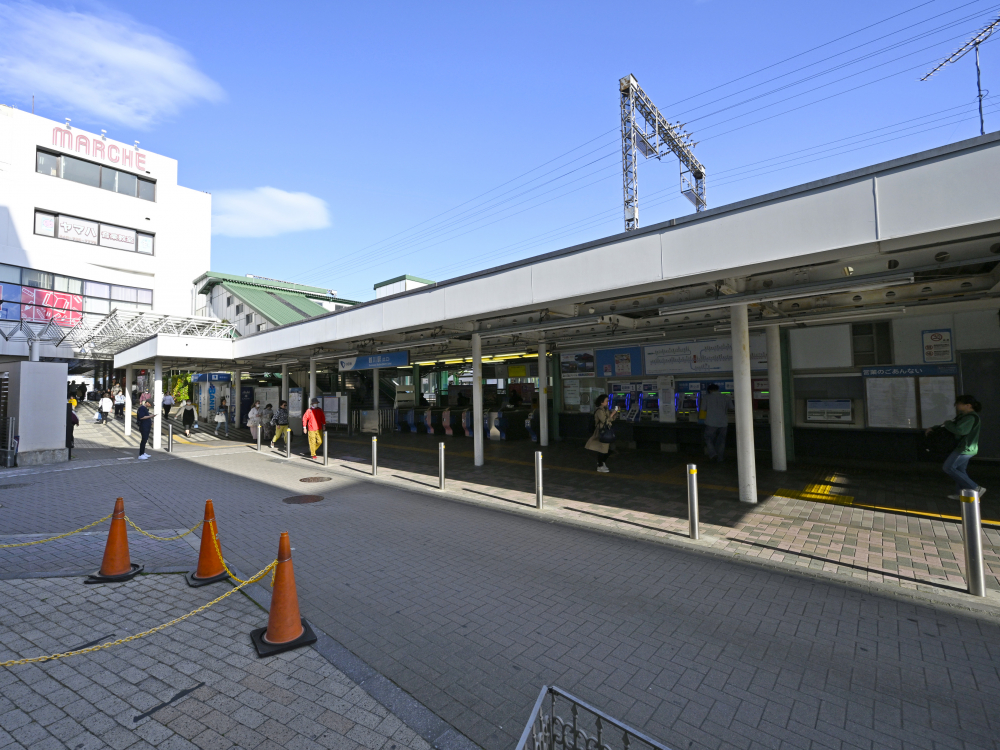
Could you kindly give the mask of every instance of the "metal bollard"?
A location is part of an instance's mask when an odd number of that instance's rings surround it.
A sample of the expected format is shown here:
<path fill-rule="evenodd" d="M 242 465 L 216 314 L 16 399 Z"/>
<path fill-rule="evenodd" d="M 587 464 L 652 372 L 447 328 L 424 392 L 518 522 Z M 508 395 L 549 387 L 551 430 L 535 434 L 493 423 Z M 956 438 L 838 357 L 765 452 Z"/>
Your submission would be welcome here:
<path fill-rule="evenodd" d="M 445 443 L 440 441 L 439 446 L 439 490 L 444 491 L 446 487 L 445 472 Z"/>
<path fill-rule="evenodd" d="M 535 451 L 535 470 L 536 492 L 536 509 L 541 510 L 543 509 L 543 480 L 542 457 L 542 451 Z"/>
<path fill-rule="evenodd" d="M 257 434 L 256 438 L 257 446 L 257 451 L 260 452 L 262 447 L 262 426 L 258 425 L 256 430 Z"/>
<path fill-rule="evenodd" d="M 15 431 L 16 417 L 8 417 L 7 434 L 7 450 L 9 451 L 13 450 L 14 434 Z"/>
<path fill-rule="evenodd" d="M 292 433 L 290 428 L 286 430 L 285 435 L 286 459 L 290 459 L 291 453 L 291 443 Z"/>
<path fill-rule="evenodd" d="M 961 490 L 961 512 L 965 552 L 967 585 L 969 594 L 979 597 L 986 597 L 980 513 L 978 490 Z"/>
<path fill-rule="evenodd" d="M 323 435 L 323 465 L 328 467 L 328 433 L 324 428 Z"/>
<path fill-rule="evenodd" d="M 168 423 L 168 433 L 167 452 L 172 454 L 173 448 L 173 425 Z"/>
<path fill-rule="evenodd" d="M 372 451 L 371 466 L 372 464 L 371 472 L 372 476 L 377 476 L 377 437 L 373 436 L 372 439 Z"/>
<path fill-rule="evenodd" d="M 700 539 L 699 522 L 698 494 L 697 475 L 697 466 L 694 464 L 687 464 L 687 470 L 688 474 L 687 478 L 689 517 L 689 537 L 696 540 Z"/>

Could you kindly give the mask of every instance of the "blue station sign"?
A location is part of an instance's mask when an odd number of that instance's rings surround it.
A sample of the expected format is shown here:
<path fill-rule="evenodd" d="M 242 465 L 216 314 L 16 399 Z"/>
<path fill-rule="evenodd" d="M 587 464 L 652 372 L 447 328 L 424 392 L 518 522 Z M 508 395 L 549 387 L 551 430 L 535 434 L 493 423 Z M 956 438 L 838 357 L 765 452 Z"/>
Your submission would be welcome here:
<path fill-rule="evenodd" d="M 344 358 L 339 359 L 339 370 L 346 371 L 409 366 L 409 351 L 404 351 Z"/>

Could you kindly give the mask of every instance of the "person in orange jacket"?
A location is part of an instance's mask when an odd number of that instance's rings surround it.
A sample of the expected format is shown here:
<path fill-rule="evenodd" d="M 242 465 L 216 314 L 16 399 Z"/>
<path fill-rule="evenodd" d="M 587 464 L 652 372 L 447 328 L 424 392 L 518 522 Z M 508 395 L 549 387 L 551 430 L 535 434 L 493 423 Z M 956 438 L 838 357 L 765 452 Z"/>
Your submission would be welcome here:
<path fill-rule="evenodd" d="M 303 430 L 307 433 L 310 452 L 312 458 L 316 458 L 316 451 L 322 444 L 322 431 L 325 426 L 325 415 L 319 405 L 318 399 L 312 399 L 310 403 L 310 407 L 302 416 Z"/>

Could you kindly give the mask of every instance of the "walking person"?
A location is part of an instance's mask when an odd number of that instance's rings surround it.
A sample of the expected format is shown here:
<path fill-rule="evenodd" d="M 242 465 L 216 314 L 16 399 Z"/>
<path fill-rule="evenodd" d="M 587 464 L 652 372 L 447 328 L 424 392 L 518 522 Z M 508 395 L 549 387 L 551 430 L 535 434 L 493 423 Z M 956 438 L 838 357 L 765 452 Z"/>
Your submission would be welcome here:
<path fill-rule="evenodd" d="M 114 405 L 110 397 L 109 392 L 105 391 L 99 403 L 99 408 L 104 423 L 107 427 L 111 422 Z"/>
<path fill-rule="evenodd" d="M 196 425 L 197 417 L 197 410 L 193 403 L 188 400 L 184 400 L 180 410 L 181 416 L 181 420 L 186 436 L 190 436 L 192 428 Z"/>
<path fill-rule="evenodd" d="M 145 452 L 153 423 L 153 419 L 150 407 L 152 402 L 147 400 L 142 402 L 137 411 L 137 420 L 141 438 L 138 459 L 143 461 L 151 457 Z"/>
<path fill-rule="evenodd" d="M 115 419 L 121 418 L 124 419 L 125 398 L 124 393 L 119 390 L 115 395 L 114 400 L 114 413 Z"/>
<path fill-rule="evenodd" d="M 275 448 L 278 440 L 284 437 L 286 445 L 286 449 L 291 440 L 291 436 L 288 423 L 288 416 L 287 401 L 280 401 L 277 409 L 276 409 L 272 418 L 272 423 L 275 428 L 275 433 L 270 444 L 272 448 Z"/>
<path fill-rule="evenodd" d="M 226 437 L 229 437 L 228 428 L 228 412 L 226 398 L 222 397 L 219 403 L 219 407 L 214 418 L 215 424 L 215 435 L 218 436 L 220 424 L 224 426 Z"/>
<path fill-rule="evenodd" d="M 316 453 L 317 449 L 322 445 L 322 431 L 326 426 L 325 415 L 319 404 L 319 400 L 314 398 L 310 403 L 310 407 L 302 417 L 303 429 L 306 433 L 308 437 L 308 442 L 311 458 L 317 458 Z"/>
<path fill-rule="evenodd" d="M 272 404 L 268 403 L 260 411 L 260 425 L 258 429 L 261 431 L 261 443 L 270 443 L 274 433 L 274 427 L 272 423 L 274 412 Z"/>
<path fill-rule="evenodd" d="M 257 441 L 258 433 L 262 424 L 262 418 L 259 401 L 255 401 L 248 413 L 247 423 L 254 441 Z"/>
<path fill-rule="evenodd" d="M 75 399 L 71 398 L 67 404 L 66 439 L 66 446 L 68 450 L 68 460 L 72 460 L 72 450 L 74 446 L 74 429 L 79 423 L 79 419 L 75 412 Z"/>
<path fill-rule="evenodd" d="M 976 490 L 980 498 L 987 490 L 970 478 L 967 472 L 967 467 L 972 457 L 977 456 L 981 424 L 979 413 L 983 407 L 972 395 L 960 395 L 955 400 L 956 417 L 924 432 L 928 435 L 935 430 L 945 430 L 957 440 L 955 447 L 945 460 L 942 467 L 944 472 L 956 482 L 956 493 L 947 497 L 953 500 L 960 500 L 962 490 Z"/>
<path fill-rule="evenodd" d="M 706 395 L 702 401 L 699 410 L 705 425 L 704 439 L 706 455 L 710 461 L 723 462 L 729 422 L 728 418 L 728 398 L 721 393 L 718 385 L 713 383 L 708 386 Z"/>
<path fill-rule="evenodd" d="M 597 471 L 603 473 L 610 473 L 606 463 L 607 458 L 610 453 L 614 436 L 612 424 L 619 416 L 619 409 L 609 410 L 607 406 L 607 395 L 601 394 L 596 397 L 594 403 L 597 408 L 594 414 L 595 426 L 594 433 L 585 445 L 585 449 L 595 452 L 597 456 Z"/>
<path fill-rule="evenodd" d="M 171 410 L 175 403 L 175 398 L 169 392 L 163 396 L 162 403 L 162 413 L 164 419 L 168 419 Z"/>

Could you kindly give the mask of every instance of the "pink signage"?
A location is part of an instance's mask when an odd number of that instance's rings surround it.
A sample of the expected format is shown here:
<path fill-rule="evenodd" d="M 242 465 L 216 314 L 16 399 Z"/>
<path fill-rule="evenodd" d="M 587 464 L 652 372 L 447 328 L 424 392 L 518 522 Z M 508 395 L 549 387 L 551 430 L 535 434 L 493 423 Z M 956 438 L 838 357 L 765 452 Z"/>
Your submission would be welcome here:
<path fill-rule="evenodd" d="M 94 158 L 101 159 L 110 163 L 137 170 L 145 171 L 145 161 L 146 155 L 138 150 L 131 150 L 113 143 L 106 143 L 103 139 L 86 135 L 81 133 L 74 135 L 70 130 L 57 126 L 53 128 L 52 145 Z"/>
<path fill-rule="evenodd" d="M 54 308 L 58 310 L 77 311 L 83 312 L 82 296 L 25 286 L 21 290 L 21 300 L 22 304 Z"/>

